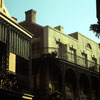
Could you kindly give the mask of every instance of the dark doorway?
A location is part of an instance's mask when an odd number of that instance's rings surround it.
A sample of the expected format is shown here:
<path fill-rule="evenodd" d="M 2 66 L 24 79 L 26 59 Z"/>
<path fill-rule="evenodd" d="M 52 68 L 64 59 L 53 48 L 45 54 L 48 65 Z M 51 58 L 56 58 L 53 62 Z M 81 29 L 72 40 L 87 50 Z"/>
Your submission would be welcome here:
<path fill-rule="evenodd" d="M 0 71 L 5 71 L 6 69 L 6 60 L 7 56 L 6 58 L 7 52 L 7 48 L 6 44 L 5 44 L 0 41 Z"/>

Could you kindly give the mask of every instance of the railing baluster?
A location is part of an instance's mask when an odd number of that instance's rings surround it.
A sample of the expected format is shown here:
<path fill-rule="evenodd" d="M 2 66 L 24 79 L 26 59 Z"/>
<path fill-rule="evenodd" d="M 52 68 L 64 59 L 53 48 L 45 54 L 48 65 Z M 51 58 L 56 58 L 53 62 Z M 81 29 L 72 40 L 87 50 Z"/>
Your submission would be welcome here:
<path fill-rule="evenodd" d="M 42 49 L 39 50 L 43 52 L 39 52 L 41 53 L 40 56 L 43 54 L 50 54 L 54 53 L 55 54 L 57 58 L 64 59 L 62 60 L 68 61 L 72 63 L 74 63 L 81 66 L 93 71 L 96 71 L 97 73 L 97 67 L 99 67 L 99 65 L 93 62 L 88 60 L 76 55 L 66 51 L 67 52 L 63 52 L 63 53 L 58 50 L 60 48 L 50 47 L 45 47 Z"/>

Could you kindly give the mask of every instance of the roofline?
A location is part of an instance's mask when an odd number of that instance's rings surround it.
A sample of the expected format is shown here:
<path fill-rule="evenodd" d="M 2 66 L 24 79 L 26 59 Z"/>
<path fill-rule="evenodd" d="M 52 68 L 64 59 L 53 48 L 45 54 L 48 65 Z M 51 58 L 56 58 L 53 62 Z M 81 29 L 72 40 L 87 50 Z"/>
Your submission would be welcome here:
<path fill-rule="evenodd" d="M 24 33 L 31 38 L 34 36 L 33 34 L 20 25 L 9 18 L 0 12 L 0 17 L 15 27 Z"/>
<path fill-rule="evenodd" d="M 82 36 L 83 36 L 83 37 L 88 39 L 98 45 L 99 43 L 86 36 L 82 34 L 79 32 L 77 33 Z"/>
<path fill-rule="evenodd" d="M 43 28 L 45 27 L 36 23 L 30 23 L 36 25 L 42 28 Z M 19 22 L 19 24 L 26 22 L 28 21 L 21 21 L 23 22 Z"/>
<path fill-rule="evenodd" d="M 69 35 L 62 32 L 56 29 L 55 28 L 48 25 L 43 28 L 47 28 L 46 27 L 51 29 L 67 37 L 68 37 L 73 40 L 77 42 L 78 42 L 78 40 L 70 36 Z"/>

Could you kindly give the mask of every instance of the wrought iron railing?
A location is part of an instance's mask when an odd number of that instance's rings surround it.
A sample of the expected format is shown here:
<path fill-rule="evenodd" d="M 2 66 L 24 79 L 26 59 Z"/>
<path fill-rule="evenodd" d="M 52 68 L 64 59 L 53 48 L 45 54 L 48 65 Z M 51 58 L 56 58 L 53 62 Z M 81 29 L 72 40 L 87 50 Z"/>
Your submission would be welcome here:
<path fill-rule="evenodd" d="M 73 54 L 69 52 L 65 51 L 62 50 L 62 51 L 57 48 L 53 47 L 43 47 L 45 48 L 38 49 L 34 49 L 33 51 L 33 57 L 37 57 L 35 56 L 34 55 L 38 54 L 38 57 L 40 57 L 40 56 L 48 54 L 49 56 L 51 54 L 55 57 L 68 61 L 72 63 L 74 63 L 81 66 L 86 68 L 92 71 L 94 71 L 98 72 L 99 66 L 100 65 L 93 62 L 83 58 L 79 56 Z"/>
<path fill-rule="evenodd" d="M 98 69 L 100 65 L 89 60 L 83 58 L 79 56 L 73 54 L 69 52 L 66 52 L 66 55 L 64 56 L 59 57 L 61 56 L 58 57 L 68 61 L 76 64 L 86 68 L 92 71 L 94 71 L 98 72 Z"/>
<path fill-rule="evenodd" d="M 26 81 L 23 82 L 21 79 L 21 75 L 19 79 L 19 76 L 15 75 L 16 74 L 9 71 L 5 72 L 2 72 L 1 70 L 0 75 L 0 89 L 8 91 L 10 91 L 22 94 L 25 93 L 29 93 L 27 86 L 28 85 Z M 24 84 L 24 85 L 23 86 L 23 84 Z M 26 85 L 25 86 L 25 84 L 26 84 Z"/>

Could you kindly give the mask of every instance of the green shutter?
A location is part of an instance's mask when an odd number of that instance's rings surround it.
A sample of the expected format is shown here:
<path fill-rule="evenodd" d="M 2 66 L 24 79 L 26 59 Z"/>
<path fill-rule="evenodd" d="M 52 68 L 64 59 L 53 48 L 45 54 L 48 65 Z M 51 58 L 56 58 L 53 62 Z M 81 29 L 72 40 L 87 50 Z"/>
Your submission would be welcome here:
<path fill-rule="evenodd" d="M 16 46 L 17 40 L 16 42 L 17 37 L 16 36 L 16 32 L 14 32 L 14 52 L 16 55 Z"/>
<path fill-rule="evenodd" d="M 0 25 L 0 41 L 1 39 L 1 33 L 2 35 L 1 29 L 2 31 L 1 26 L 1 22 Z"/>
<path fill-rule="evenodd" d="M 2 42 L 2 38 L 3 30 L 3 25 L 1 23 L 1 40 Z"/>
<path fill-rule="evenodd" d="M 21 37 L 19 35 L 19 55 L 21 55 Z"/>
<path fill-rule="evenodd" d="M 11 50 L 12 52 L 12 30 L 10 30 L 10 40 Z"/>
<path fill-rule="evenodd" d="M 5 44 L 7 40 L 7 27 L 5 27 Z"/>
<path fill-rule="evenodd" d="M 6 43 L 7 35 L 7 28 L 4 24 L 0 23 L 0 41 L 4 42 L 5 43 Z"/>
<path fill-rule="evenodd" d="M 12 30 L 12 51 L 14 54 L 14 32 Z"/>
<path fill-rule="evenodd" d="M 18 56 L 18 34 L 16 34 L 16 53 Z"/>
<path fill-rule="evenodd" d="M 23 37 L 23 57 L 25 57 L 25 39 Z"/>
<path fill-rule="evenodd" d="M 22 57 L 23 57 L 28 60 L 30 55 L 30 44 L 29 40 L 25 38 L 25 37 L 20 35 L 19 33 L 15 32 L 12 30 L 10 30 L 10 51 L 16 54 L 17 55 L 21 56 Z M 5 39 L 6 42 L 7 34 L 7 27 L 6 26 L 4 30 L 5 30 L 4 32 L 5 34 L 4 33 Z"/>
<path fill-rule="evenodd" d="M 27 41 L 25 41 L 25 58 L 27 58 Z"/>
<path fill-rule="evenodd" d="M 22 54 L 24 58 L 24 38 L 22 38 Z"/>
<path fill-rule="evenodd" d="M 9 33 L 10 37 L 10 52 L 12 48 L 12 33 L 10 29 Z"/>
<path fill-rule="evenodd" d="M 4 25 L 2 23 L 2 40 L 4 43 Z"/>
<path fill-rule="evenodd" d="M 22 51 L 21 49 L 22 53 L 22 58 L 24 56 L 23 53 L 23 37 L 21 38 L 22 44 Z"/>
<path fill-rule="evenodd" d="M 21 52 L 21 57 L 22 55 L 22 36 L 21 39 L 21 44 L 20 48 Z"/>

